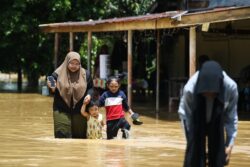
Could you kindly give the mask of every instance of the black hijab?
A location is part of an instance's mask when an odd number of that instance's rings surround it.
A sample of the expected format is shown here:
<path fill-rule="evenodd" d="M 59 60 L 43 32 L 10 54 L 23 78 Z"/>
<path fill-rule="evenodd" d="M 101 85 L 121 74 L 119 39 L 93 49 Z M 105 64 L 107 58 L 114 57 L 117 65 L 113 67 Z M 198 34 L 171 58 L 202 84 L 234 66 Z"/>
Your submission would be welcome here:
<path fill-rule="evenodd" d="M 208 157 L 209 167 L 223 167 L 225 162 L 225 155 L 223 119 L 224 96 L 223 75 L 221 66 L 217 62 L 213 61 L 206 61 L 202 66 L 199 73 L 196 85 L 194 91 L 194 99 L 193 104 L 194 108 L 192 112 L 191 118 L 190 129 L 189 133 L 187 137 L 187 146 L 185 158 L 184 167 L 206 167 L 206 143 L 208 144 Z M 206 123 L 206 98 L 201 94 L 205 92 L 212 92 L 217 94 L 214 100 L 211 119 L 209 123 Z M 207 143 L 206 141 L 206 135 L 208 140 Z"/>

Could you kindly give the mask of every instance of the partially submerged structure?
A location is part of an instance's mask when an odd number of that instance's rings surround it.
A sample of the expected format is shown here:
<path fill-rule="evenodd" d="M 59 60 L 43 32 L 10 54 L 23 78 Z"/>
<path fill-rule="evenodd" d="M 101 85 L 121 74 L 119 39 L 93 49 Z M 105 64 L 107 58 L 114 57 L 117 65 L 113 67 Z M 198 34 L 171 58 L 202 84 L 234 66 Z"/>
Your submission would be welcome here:
<path fill-rule="evenodd" d="M 188 0 L 184 0 L 179 6 L 183 10 L 167 11 L 162 13 L 148 14 L 140 16 L 107 19 L 103 20 L 74 22 L 52 23 L 39 25 L 42 31 L 48 33 L 54 33 L 55 37 L 54 58 L 57 59 L 58 49 L 58 37 L 60 33 L 69 33 L 69 50 L 73 50 L 74 45 L 73 40 L 74 33 L 82 32 L 88 34 L 88 68 L 90 71 L 91 49 L 91 39 L 92 33 L 107 32 L 119 32 L 123 31 L 127 32 L 127 69 L 128 77 L 127 90 L 129 104 L 131 104 L 132 90 L 132 67 L 133 63 L 132 42 L 134 31 L 140 31 L 153 30 L 157 32 L 156 47 L 156 109 L 158 112 L 159 106 L 159 100 L 160 82 L 165 80 L 170 84 L 172 77 L 177 78 L 174 82 L 183 81 L 180 78 L 191 76 L 196 70 L 196 59 L 198 55 L 207 54 L 211 58 L 217 60 L 232 77 L 236 77 L 240 70 L 245 66 L 249 64 L 250 60 L 249 56 L 250 54 L 250 2 L 246 0 L 241 1 L 237 0 L 222 1 L 216 0 Z M 167 36 L 175 34 L 175 38 L 171 53 L 164 52 L 164 39 L 161 43 L 164 33 L 159 32 L 167 32 Z M 169 102 L 171 102 L 171 92 L 172 88 L 170 87 L 168 92 L 169 96 Z M 164 71 L 165 75 L 160 79 L 160 71 Z M 179 96 L 175 94 L 174 96 Z"/>

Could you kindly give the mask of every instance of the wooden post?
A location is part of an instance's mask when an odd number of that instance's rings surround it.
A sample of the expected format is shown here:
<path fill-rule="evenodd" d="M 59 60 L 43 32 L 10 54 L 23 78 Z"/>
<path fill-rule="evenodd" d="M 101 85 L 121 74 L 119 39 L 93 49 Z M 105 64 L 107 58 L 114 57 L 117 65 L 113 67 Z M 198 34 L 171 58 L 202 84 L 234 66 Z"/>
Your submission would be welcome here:
<path fill-rule="evenodd" d="M 73 51 L 74 49 L 74 45 L 73 38 L 74 40 L 73 36 L 73 32 L 70 32 L 69 35 L 69 42 L 70 48 L 69 46 L 69 51 Z"/>
<path fill-rule="evenodd" d="M 87 67 L 88 70 L 91 74 L 91 59 L 92 55 L 91 57 L 92 42 L 92 32 L 89 31 L 88 34 L 88 52 Z"/>
<path fill-rule="evenodd" d="M 128 75 L 127 88 L 128 104 L 130 107 L 132 103 L 132 36 L 133 38 L 132 30 L 128 30 L 128 55 L 127 54 L 128 58 L 127 56 L 128 66 L 127 65 Z"/>
<path fill-rule="evenodd" d="M 156 112 L 160 111 L 159 110 L 159 89 L 160 73 L 160 30 L 157 30 L 157 50 L 156 65 Z"/>
<path fill-rule="evenodd" d="M 189 45 L 190 43 L 189 48 L 190 46 L 189 51 L 189 77 L 190 77 L 195 73 L 196 69 L 196 28 L 194 27 L 190 27 L 189 32 Z"/>
<path fill-rule="evenodd" d="M 55 33 L 54 40 L 54 61 L 53 59 L 54 69 L 58 68 L 57 67 L 58 59 L 58 54 L 59 40 L 59 33 Z"/>

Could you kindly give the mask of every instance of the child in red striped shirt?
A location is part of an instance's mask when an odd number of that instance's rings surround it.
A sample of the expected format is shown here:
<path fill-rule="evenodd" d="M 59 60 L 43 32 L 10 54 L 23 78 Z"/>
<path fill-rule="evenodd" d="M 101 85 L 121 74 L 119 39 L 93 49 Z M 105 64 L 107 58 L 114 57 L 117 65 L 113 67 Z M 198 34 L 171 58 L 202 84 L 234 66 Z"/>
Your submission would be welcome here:
<path fill-rule="evenodd" d="M 99 100 L 99 104 L 101 107 L 104 106 L 106 110 L 107 130 L 107 139 L 112 139 L 116 137 L 120 128 L 122 132 L 122 138 L 127 139 L 129 138 L 129 131 L 131 126 L 125 118 L 125 114 L 124 111 L 125 111 L 129 112 L 131 116 L 134 121 L 138 121 L 138 124 L 142 124 L 142 122 L 140 122 L 138 118 L 138 114 L 133 112 L 130 108 L 127 103 L 127 98 L 125 94 L 122 90 L 118 89 L 120 88 L 120 82 L 118 78 L 114 77 L 110 77 L 107 82 L 107 86 L 108 90 L 104 92 L 101 96 Z"/>

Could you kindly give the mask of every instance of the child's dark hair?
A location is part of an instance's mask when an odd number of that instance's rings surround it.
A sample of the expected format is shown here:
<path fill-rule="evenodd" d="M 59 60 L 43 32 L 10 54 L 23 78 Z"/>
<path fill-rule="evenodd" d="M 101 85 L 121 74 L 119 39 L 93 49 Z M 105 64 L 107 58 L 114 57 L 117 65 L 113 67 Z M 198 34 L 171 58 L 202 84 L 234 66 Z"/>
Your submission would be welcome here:
<path fill-rule="evenodd" d="M 109 85 L 112 81 L 116 81 L 120 86 L 120 79 L 118 77 L 112 76 L 108 78 L 106 84 Z"/>
<path fill-rule="evenodd" d="M 86 112 L 90 113 L 89 112 L 89 108 L 93 107 L 94 106 L 99 106 L 99 101 L 97 100 L 91 100 L 86 106 Z"/>

